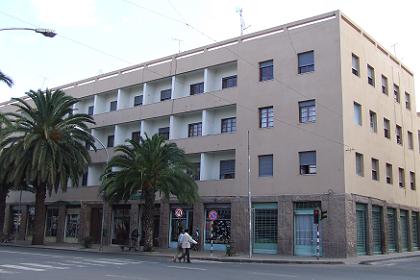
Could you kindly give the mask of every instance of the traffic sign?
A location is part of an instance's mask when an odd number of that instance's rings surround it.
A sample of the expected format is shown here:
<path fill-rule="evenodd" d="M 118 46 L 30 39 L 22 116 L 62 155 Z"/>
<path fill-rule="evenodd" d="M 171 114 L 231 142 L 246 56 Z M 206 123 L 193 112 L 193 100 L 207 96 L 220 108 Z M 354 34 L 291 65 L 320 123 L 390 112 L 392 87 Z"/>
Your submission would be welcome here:
<path fill-rule="evenodd" d="M 210 212 L 209 210 L 208 216 L 209 220 L 213 221 L 217 219 L 218 217 L 217 211 L 215 210 L 211 210 Z"/>
<path fill-rule="evenodd" d="M 176 217 L 179 218 L 181 218 L 183 215 L 183 209 L 181 208 L 176 208 L 174 212 Z"/>

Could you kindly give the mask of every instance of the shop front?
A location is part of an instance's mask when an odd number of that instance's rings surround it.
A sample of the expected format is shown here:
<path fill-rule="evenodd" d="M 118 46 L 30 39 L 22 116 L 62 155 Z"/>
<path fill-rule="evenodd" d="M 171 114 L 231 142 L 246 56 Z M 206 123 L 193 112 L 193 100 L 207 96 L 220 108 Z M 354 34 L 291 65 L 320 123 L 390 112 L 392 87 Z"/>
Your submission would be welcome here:
<path fill-rule="evenodd" d="M 188 229 L 190 235 L 193 235 L 193 209 L 184 207 L 177 205 L 173 205 L 170 209 L 170 224 L 169 231 L 170 229 L 169 236 L 169 248 L 176 248 L 179 234 L 183 230 Z"/>
<path fill-rule="evenodd" d="M 65 223 L 64 238 L 64 242 L 73 243 L 77 243 L 79 242 L 80 220 L 80 208 L 68 208 L 67 211 Z"/>
<path fill-rule="evenodd" d="M 254 204 L 252 209 L 253 211 L 253 252 L 256 253 L 273 254 L 277 254 L 278 217 L 277 203 L 261 203 L 257 204 Z"/>
<path fill-rule="evenodd" d="M 314 221 L 314 211 L 317 207 L 319 210 L 321 206 L 320 202 L 295 202 L 294 217 L 294 255 L 299 256 L 316 256 L 317 238 L 317 227 Z M 322 233 L 320 227 L 320 244 L 322 243 Z M 320 251 L 320 255 L 322 255 L 322 246 L 320 245 Z"/>
<path fill-rule="evenodd" d="M 205 205 L 205 221 L 204 241 L 205 239 L 204 248 L 206 250 L 210 250 L 213 246 L 213 250 L 218 250 L 222 251 L 226 250 L 226 245 L 230 242 L 231 238 L 231 209 L 230 204 L 217 204 L 213 205 Z"/>

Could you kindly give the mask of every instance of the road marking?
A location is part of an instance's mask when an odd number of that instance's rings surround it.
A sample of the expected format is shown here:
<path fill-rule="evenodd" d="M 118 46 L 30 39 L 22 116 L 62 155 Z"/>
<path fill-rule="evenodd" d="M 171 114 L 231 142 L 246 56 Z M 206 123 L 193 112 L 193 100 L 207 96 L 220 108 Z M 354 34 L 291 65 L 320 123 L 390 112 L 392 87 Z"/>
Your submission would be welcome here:
<path fill-rule="evenodd" d="M 69 260 L 65 261 L 68 262 L 78 264 L 87 265 L 98 266 L 102 267 L 106 266 L 104 264 L 92 263 L 88 263 L 85 261 L 78 261 Z"/>
<path fill-rule="evenodd" d="M 80 267 L 78 268 L 86 267 L 85 265 L 73 264 L 61 262 L 49 261 L 46 262 L 48 263 L 55 264 L 65 266 L 71 266 Z"/>
<path fill-rule="evenodd" d="M 33 263 L 20 263 L 20 264 L 29 266 L 33 266 L 37 267 L 53 269 L 69 269 L 69 267 L 61 267 L 49 265 Z"/>
<path fill-rule="evenodd" d="M 35 253 L 23 252 L 19 252 L 7 250 L 1 250 L 0 248 L 0 252 L 16 254 L 26 255 L 39 256 L 43 256 L 51 258 L 63 258 L 63 256 L 59 256 L 51 254 L 52 255 L 48 254 Z"/>
<path fill-rule="evenodd" d="M 6 274 L 14 274 L 18 272 L 7 271 L 2 269 L 1 269 L 0 270 L 0 275 L 1 273 Z"/>
<path fill-rule="evenodd" d="M 280 277 L 284 277 L 297 278 L 297 275 L 283 274 L 270 273 L 256 272 L 251 272 L 250 274 L 266 276 Z"/>
<path fill-rule="evenodd" d="M 108 274 L 103 276 L 108 277 L 109 277 L 121 279 L 127 279 L 144 280 L 150 280 L 147 278 L 145 278 L 137 276 L 134 277 L 121 275 L 116 275 Z"/>
<path fill-rule="evenodd" d="M 180 266 L 167 266 L 170 268 L 184 269 L 193 270 L 207 271 L 207 269 L 201 268 L 190 267 Z"/>
<path fill-rule="evenodd" d="M 117 262 L 101 260 L 87 259 L 86 260 L 86 261 L 91 262 L 103 264 L 107 264 L 120 265 L 126 265 L 130 263 L 125 262 Z"/>
<path fill-rule="evenodd" d="M 7 265 L 0 265 L 1 266 L 7 268 L 9 268 L 21 270 L 36 271 L 38 272 L 45 271 L 45 269 L 35 268 L 28 267 L 16 265 L 9 265 L 5 264 Z"/>

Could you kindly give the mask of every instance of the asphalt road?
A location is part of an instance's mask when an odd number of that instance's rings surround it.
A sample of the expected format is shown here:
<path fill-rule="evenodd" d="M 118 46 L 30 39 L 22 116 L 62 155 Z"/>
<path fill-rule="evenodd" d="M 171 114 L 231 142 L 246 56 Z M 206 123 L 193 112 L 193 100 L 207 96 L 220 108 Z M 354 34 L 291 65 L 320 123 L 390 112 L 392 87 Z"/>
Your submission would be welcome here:
<path fill-rule="evenodd" d="M 225 263 L 206 261 L 195 261 L 191 264 L 183 263 L 174 263 L 167 258 L 147 257 L 135 255 L 107 254 L 80 252 L 74 252 L 39 249 L 4 247 L 0 247 L 0 280 L 35 280 L 39 279 L 46 280 L 83 280 L 87 279 L 92 280 L 155 280 L 174 279 L 215 280 L 229 279 L 236 280 L 245 280 L 249 279 L 266 280 L 285 279 L 289 280 L 298 279 L 314 279 L 318 280 L 339 279 L 368 279 L 372 280 L 377 279 L 383 280 L 390 279 L 420 279 L 420 258 L 410 258 L 376 263 L 372 265 L 306 265 L 272 264 L 253 264 Z"/>

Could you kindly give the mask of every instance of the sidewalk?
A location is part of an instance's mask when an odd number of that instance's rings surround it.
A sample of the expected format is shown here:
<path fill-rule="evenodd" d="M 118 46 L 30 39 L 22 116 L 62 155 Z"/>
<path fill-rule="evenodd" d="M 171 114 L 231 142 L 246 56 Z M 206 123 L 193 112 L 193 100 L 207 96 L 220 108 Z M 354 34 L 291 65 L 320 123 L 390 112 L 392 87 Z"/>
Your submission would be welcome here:
<path fill-rule="evenodd" d="M 320 264 L 341 265 L 345 264 L 350 265 L 362 264 L 367 265 L 372 264 L 379 261 L 383 261 L 415 257 L 420 257 L 420 251 L 399 253 L 382 255 L 367 256 L 363 256 L 344 259 L 340 258 L 321 258 L 318 260 L 314 257 L 302 257 L 277 255 L 255 254 L 251 258 L 246 254 L 239 253 L 234 256 L 228 257 L 222 252 L 217 251 L 212 254 L 208 251 L 191 251 L 191 260 L 206 260 L 222 262 L 256 263 L 287 264 Z M 1 243 L 0 247 L 19 247 L 58 250 L 98 253 L 100 248 L 96 245 L 88 249 L 82 248 L 79 244 L 59 243 L 47 243 L 44 245 L 31 245 L 29 241 L 15 241 L 17 242 L 5 243 Z M 103 253 L 112 254 L 133 255 L 137 255 L 153 257 L 166 257 L 171 260 L 171 259 L 175 254 L 175 249 L 165 249 L 157 248 L 152 252 L 143 252 L 139 251 L 135 252 L 129 252 L 128 250 L 122 251 L 119 246 L 105 246 L 103 249 Z"/>

